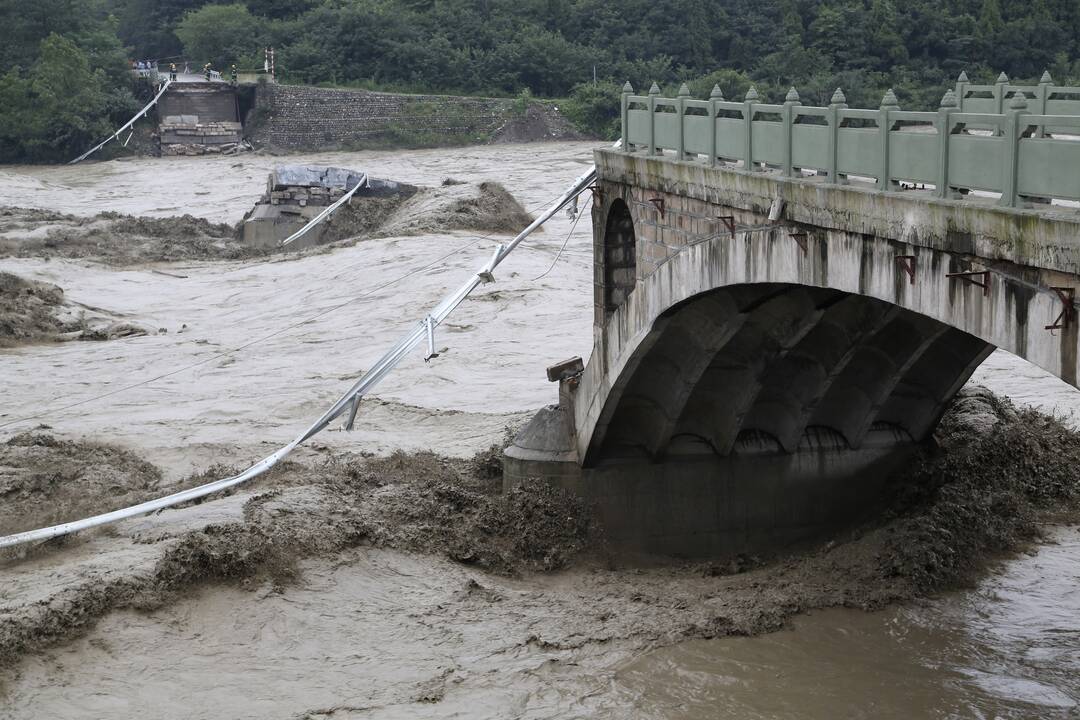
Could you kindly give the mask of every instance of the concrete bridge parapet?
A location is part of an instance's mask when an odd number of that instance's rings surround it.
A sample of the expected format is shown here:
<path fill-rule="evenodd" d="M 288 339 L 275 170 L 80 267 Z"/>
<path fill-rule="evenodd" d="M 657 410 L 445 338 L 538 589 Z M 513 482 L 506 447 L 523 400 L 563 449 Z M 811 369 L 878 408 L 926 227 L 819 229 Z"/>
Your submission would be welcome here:
<path fill-rule="evenodd" d="M 973 192 L 998 195 L 997 203 L 1010 207 L 1080 200 L 1080 176 L 1074 171 L 1080 161 L 1080 104 L 1077 89 L 1052 86 L 1048 74 L 1035 89 L 998 82 L 990 93 L 963 80 L 945 94 L 937 112 L 903 112 L 890 89 L 877 110 L 849 108 L 842 90 L 837 89 L 827 107 L 804 106 L 793 87 L 782 104 L 763 104 L 753 87 L 742 102 L 726 101 L 717 86 L 708 100 L 693 100 L 685 83 L 676 98 L 663 98 L 655 83 L 646 96 L 636 96 L 628 83 L 622 95 L 622 135 L 626 151 L 642 151 L 653 157 L 671 154 L 677 160 L 693 159 L 711 165 L 735 165 L 745 170 L 772 170 L 786 177 L 812 177 L 835 185 L 857 180 L 883 191 L 903 187 L 919 187 L 940 198 L 969 197 Z M 982 95 L 990 95 L 990 106 Z"/>

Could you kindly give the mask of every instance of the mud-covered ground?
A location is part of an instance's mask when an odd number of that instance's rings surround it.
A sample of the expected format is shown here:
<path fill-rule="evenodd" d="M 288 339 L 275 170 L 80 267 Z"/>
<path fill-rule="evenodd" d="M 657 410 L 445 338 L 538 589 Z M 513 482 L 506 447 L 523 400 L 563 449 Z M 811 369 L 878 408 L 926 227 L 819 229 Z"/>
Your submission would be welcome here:
<path fill-rule="evenodd" d="M 496 144 L 511 143 L 521 143 L 582 140 L 586 137 L 572 125 L 559 111 L 558 107 L 545 103 L 534 102 L 529 104 L 524 114 L 509 121 L 492 135 L 491 142 Z"/>
<path fill-rule="evenodd" d="M 53 284 L 23 278 L 11 273 L 0 271 L 0 349 L 36 343 L 70 340 L 107 340 L 148 334 L 146 329 L 117 319 L 101 309 L 73 304 L 66 300 L 62 288 Z"/>
<path fill-rule="evenodd" d="M 0 347 L 9 347 L 17 344 L 52 339 L 64 332 L 76 330 L 76 326 L 72 323 L 62 321 L 57 315 L 63 304 L 63 290 L 55 285 L 28 280 L 7 272 L 0 272 Z"/>
<path fill-rule="evenodd" d="M 750 558 L 686 565 L 657 564 L 630 571 L 604 547 L 603 534 L 580 501 L 536 482 L 502 495 L 487 452 L 465 461 L 424 453 L 396 453 L 388 457 L 332 456 L 317 465 L 290 463 L 249 488 L 203 504 L 124 523 L 38 548 L 8 553 L 2 572 L 11 580 L 0 593 L 0 660 L 17 679 L 20 659 L 91 632 L 99 619 L 118 611 L 157 612 L 207 585 L 238 583 L 246 589 L 272 588 L 288 597 L 290 587 L 301 585 L 310 562 L 354 562 L 358 553 L 400 550 L 450 561 L 473 571 L 445 611 L 448 620 L 464 604 L 492 608 L 491 622 L 507 624 L 525 645 L 584 651 L 616 640 L 651 646 L 695 638 L 756 634 L 778 630 L 796 613 L 833 606 L 877 609 L 976 581 L 993 565 L 1038 539 L 1043 521 L 1076 520 L 1080 482 L 1074 470 L 1080 460 L 1080 436 L 1057 420 L 975 389 L 962 394 L 941 423 L 941 449 L 930 450 L 912 473 L 894 479 L 894 498 L 884 518 L 824 541 L 817 549 L 790 557 Z M 159 486 L 160 472 L 124 451 L 92 444 L 63 443 L 42 432 L 15 437 L 3 448 L 0 498 L 17 503 L 25 525 L 55 519 L 55 506 L 70 506 L 72 498 L 95 496 L 100 506 L 126 503 Z M 52 568 L 48 591 L 26 581 L 46 566 Z M 537 573 L 558 572 L 558 582 L 541 581 Z M 204 477 L 188 478 L 187 485 L 228 470 L 217 467 Z M 440 622 L 438 609 L 427 608 L 428 622 Z M 403 598 L 403 612 L 416 612 Z"/>
<path fill-rule="evenodd" d="M 271 257 L 281 252 L 244 244 L 240 224 L 216 223 L 189 215 L 161 218 L 130 216 L 108 211 L 87 218 L 41 209 L 0 207 L 0 257 L 87 259 L 118 266 L 200 260 L 252 260 Z M 475 185 L 464 183 L 424 189 L 413 195 L 357 198 L 337 211 L 327 222 L 322 242 L 339 244 L 375 238 L 416 235 L 434 232 L 470 231 L 492 233 L 517 233 L 533 220 L 516 198 L 497 182 L 487 181 Z M 6 291 L 0 281 L 0 294 Z"/>
<path fill-rule="evenodd" d="M 442 232 L 469 232 L 493 234 L 516 234 L 532 222 L 533 218 L 506 188 L 494 181 L 485 181 L 475 185 L 449 180 L 438 187 L 421 189 L 413 195 L 361 198 L 343 207 L 326 221 L 327 225 L 321 239 L 325 250 L 367 239 L 421 235 Z"/>
<path fill-rule="evenodd" d="M 46 210 L 10 207 L 0 208 L 0 256 L 90 259 L 115 265 L 123 265 L 144 262 L 202 259 L 243 259 L 267 254 L 244 246 L 238 240 L 235 226 L 224 223 L 214 223 L 187 215 L 165 218 L 150 218 L 125 215 L 109 211 L 89 217 L 82 217 Z"/>

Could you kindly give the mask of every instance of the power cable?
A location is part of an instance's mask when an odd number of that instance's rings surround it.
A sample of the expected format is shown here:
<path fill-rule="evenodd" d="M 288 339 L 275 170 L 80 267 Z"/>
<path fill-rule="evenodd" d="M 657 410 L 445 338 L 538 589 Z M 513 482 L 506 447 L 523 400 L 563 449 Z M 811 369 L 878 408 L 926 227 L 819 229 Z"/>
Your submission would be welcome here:
<path fill-rule="evenodd" d="M 546 271 L 539 276 L 532 279 L 532 283 L 543 278 L 551 272 L 561 257 L 581 218 L 584 213 L 584 207 L 577 214 L 571 227 L 563 243 L 550 266 Z M 591 203 L 591 198 L 589 202 Z"/>

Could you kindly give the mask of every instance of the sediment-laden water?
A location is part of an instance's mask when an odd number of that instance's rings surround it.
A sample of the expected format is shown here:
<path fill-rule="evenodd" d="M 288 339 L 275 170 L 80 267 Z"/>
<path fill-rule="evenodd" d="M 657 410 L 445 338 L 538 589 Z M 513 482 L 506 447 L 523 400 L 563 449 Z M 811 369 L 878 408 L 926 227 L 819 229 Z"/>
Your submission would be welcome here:
<path fill-rule="evenodd" d="M 0 678 L 0 717 L 542 718 L 546 717 L 747 718 L 1080 718 L 1080 532 L 1057 526 L 1035 551 L 1009 560 L 976 587 L 877 612 L 838 608 L 798 615 L 785 630 L 749 637 L 700 638 L 695 611 L 726 599 L 696 570 L 580 568 L 510 579 L 426 554 L 360 547 L 301 562 L 300 582 L 202 586 L 160 607 L 107 613 L 88 633 L 25 658 Z M 68 298 L 121 319 L 168 332 L 104 343 L 28 347 L 0 353 L 4 395 L 0 421 L 117 388 L 267 335 L 297 316 L 357 297 L 341 311 L 198 369 L 45 419 L 58 436 L 114 443 L 163 467 L 162 487 L 215 462 L 242 461 L 292 436 L 431 303 L 489 256 L 497 239 L 457 234 L 384 238 L 302 259 L 112 267 L 86 260 L 0 259 L 0 270 L 62 286 Z M 323 450 L 432 449 L 463 456 L 488 445 L 532 410 L 556 398 L 541 369 L 591 346 L 591 254 L 587 222 L 579 224 L 554 270 L 544 276 L 572 225 L 562 215 L 447 325 L 439 341 L 449 349 L 430 365 L 412 358 L 362 412 L 357 433 L 327 432 L 303 458 L 314 462 Z M 0 169 L 0 193 L 6 204 L 91 216 L 103 210 L 162 217 L 187 213 L 216 222 L 236 222 L 260 194 L 272 157 L 134 160 L 65 168 Z M 589 162 L 587 143 L 390 153 L 332 153 L 300 159 L 365 169 L 381 177 L 435 187 L 447 176 L 471 182 L 498 179 L 530 209 L 557 194 Z M 0 606 L 96 578 L 103 581 L 153 560 L 150 545 L 124 543 L 106 533 L 0 574 Z M 977 373 L 972 382 L 1077 422 L 1080 393 L 1022 361 L 999 351 Z M 225 523 L 243 517 L 244 495 L 139 521 L 136 536 L 155 539 L 208 516 Z M 462 250 L 434 269 L 367 296 L 363 292 L 433 261 L 455 246 Z"/>
<path fill-rule="evenodd" d="M 796 619 L 792 628 L 759 637 L 691 641 L 650 651 L 625 663 L 615 674 L 610 695 L 611 707 L 635 707 L 640 717 L 760 720 L 768 718 L 1076 718 L 1080 697 L 1080 531 L 1062 527 L 1050 533 L 1051 542 L 1033 554 L 1011 562 L 977 589 L 874 613 L 840 609 L 818 611 Z"/>

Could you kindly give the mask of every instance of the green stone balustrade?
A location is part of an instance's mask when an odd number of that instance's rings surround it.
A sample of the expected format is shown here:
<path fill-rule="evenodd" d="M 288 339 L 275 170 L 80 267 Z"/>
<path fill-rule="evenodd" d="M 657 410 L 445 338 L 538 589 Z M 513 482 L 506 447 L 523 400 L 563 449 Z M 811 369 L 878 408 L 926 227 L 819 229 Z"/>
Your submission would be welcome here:
<path fill-rule="evenodd" d="M 994 85 L 973 85 L 962 73 L 955 89 L 947 91 L 937 112 L 903 112 L 890 89 L 877 110 L 848 108 L 843 92 L 838 89 L 827 107 L 803 106 L 793 87 L 782 104 L 763 104 L 753 87 L 741 102 L 726 100 L 717 86 L 708 100 L 693 99 L 684 84 L 675 98 L 664 98 L 654 83 L 647 95 L 636 95 L 628 82 L 622 93 L 622 134 L 625 152 L 642 152 L 656 157 L 672 154 L 677 160 L 733 165 L 747 171 L 770 171 L 810 181 L 872 183 L 881 192 L 913 186 L 932 190 L 938 198 L 960 198 L 974 191 L 1000 194 L 1000 204 L 1015 207 L 1061 200 L 1080 201 L 1080 88 L 1055 86 L 1047 73 L 1037 86 L 1012 85 L 1003 73 Z"/>

